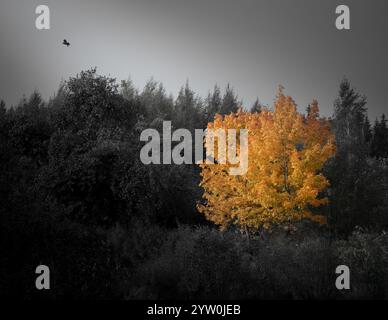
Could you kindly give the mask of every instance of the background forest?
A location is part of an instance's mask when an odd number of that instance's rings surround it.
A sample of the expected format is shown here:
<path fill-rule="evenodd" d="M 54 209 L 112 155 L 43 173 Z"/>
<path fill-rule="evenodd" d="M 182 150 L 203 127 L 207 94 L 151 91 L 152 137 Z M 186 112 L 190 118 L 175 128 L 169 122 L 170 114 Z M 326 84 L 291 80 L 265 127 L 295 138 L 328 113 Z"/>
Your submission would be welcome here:
<path fill-rule="evenodd" d="M 341 81 L 330 124 L 335 137 L 336 153 L 325 165 L 323 171 L 331 186 L 325 191 L 329 201 L 318 210 L 326 217 L 326 225 L 303 220 L 272 225 L 265 233 L 252 231 L 249 238 L 236 227 L 222 231 L 197 210 L 197 206 L 202 198 L 200 167 L 196 165 L 143 165 L 139 159 L 141 131 L 147 128 L 161 130 L 163 120 L 171 120 L 174 128 L 200 129 L 206 127 L 216 114 L 226 115 L 237 112 L 242 103 L 229 85 L 223 90 L 216 85 L 206 98 L 198 97 L 186 83 L 175 98 L 166 94 L 163 84 L 150 80 L 140 92 L 130 80 L 117 83 L 115 79 L 99 75 L 94 68 L 83 72 L 63 83 L 55 96 L 46 103 L 37 91 L 14 107 L 0 104 L 0 296 L 28 299 L 212 299 L 295 299 L 316 298 L 323 299 L 388 298 L 388 234 L 383 231 L 388 229 L 388 126 L 384 115 L 371 124 L 367 115 L 366 98 L 352 88 L 348 80 Z M 35 267 L 40 264 L 49 265 L 51 273 L 51 290 L 35 290 Z M 335 286 L 335 267 L 341 264 L 349 266 L 351 273 L 351 290 L 338 291 Z M 260 113 L 263 107 L 258 99 L 250 109 L 251 113 Z"/>

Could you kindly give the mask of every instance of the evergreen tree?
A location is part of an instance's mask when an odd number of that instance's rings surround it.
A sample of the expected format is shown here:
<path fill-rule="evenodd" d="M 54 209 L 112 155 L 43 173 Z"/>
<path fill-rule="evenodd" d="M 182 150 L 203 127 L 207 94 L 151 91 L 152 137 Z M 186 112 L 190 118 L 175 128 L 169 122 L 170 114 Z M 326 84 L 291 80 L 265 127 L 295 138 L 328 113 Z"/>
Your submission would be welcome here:
<path fill-rule="evenodd" d="M 336 141 L 339 153 L 353 154 L 359 156 L 365 155 L 365 137 L 363 131 L 364 123 L 366 116 L 366 97 L 361 95 L 352 88 L 351 89 L 350 82 L 345 78 L 340 85 L 340 89 L 339 96 L 336 100 L 334 106 L 334 127 L 336 134 Z"/>
<path fill-rule="evenodd" d="M 228 114 L 237 112 L 238 109 L 241 104 L 242 103 L 238 101 L 238 97 L 235 94 L 233 88 L 228 84 L 226 88 L 226 90 L 222 100 L 221 108 L 219 113 L 223 115 L 227 115 Z"/>
<path fill-rule="evenodd" d="M 127 100 L 131 101 L 135 100 L 138 94 L 138 90 L 135 87 L 132 80 L 129 78 L 126 80 L 122 80 L 121 83 L 121 95 Z"/>
<path fill-rule="evenodd" d="M 337 152 L 335 157 L 327 167 L 329 177 L 331 183 L 330 198 L 330 216 L 329 223 L 334 227 L 335 231 L 343 233 L 351 232 L 355 226 L 369 226 L 373 224 L 374 218 L 370 213 L 375 207 L 380 205 L 380 190 L 377 176 L 379 175 L 368 159 L 368 135 L 365 131 L 365 126 L 367 126 L 366 105 L 366 98 L 354 90 L 346 78 L 340 84 L 339 96 L 336 100 L 334 106 L 334 114 L 333 125 L 336 138 L 336 142 Z"/>
<path fill-rule="evenodd" d="M 188 82 L 186 82 L 185 86 L 180 89 L 177 99 L 176 99 L 174 108 L 175 114 L 175 118 L 174 125 L 178 128 L 185 128 L 191 130 L 197 129 L 202 127 L 201 112 L 202 107 L 200 99 L 194 93 L 189 86 Z"/>
<path fill-rule="evenodd" d="M 6 105 L 4 101 L 2 99 L 0 102 L 0 117 L 4 117 L 6 113 Z"/>
<path fill-rule="evenodd" d="M 385 117 L 385 114 L 383 114 L 380 121 L 376 120 L 373 130 L 373 138 L 371 146 L 371 155 L 376 158 L 388 158 L 388 132 L 387 121 Z"/>
<path fill-rule="evenodd" d="M 372 140 L 373 134 L 372 135 L 372 130 L 370 122 L 368 116 L 365 116 L 365 119 L 363 129 L 364 139 L 366 143 L 370 144 Z"/>
<path fill-rule="evenodd" d="M 174 113 L 174 109 L 173 102 L 172 98 L 167 96 L 165 90 L 164 86 L 160 83 L 155 81 L 156 80 L 150 79 L 146 84 L 139 98 L 142 112 L 147 117 L 150 122 L 157 118 L 169 120 L 173 119 Z"/>
<path fill-rule="evenodd" d="M 251 113 L 259 113 L 261 112 L 263 107 L 258 98 L 256 98 L 256 99 L 250 110 Z"/>
<path fill-rule="evenodd" d="M 217 113 L 220 113 L 222 102 L 221 93 L 220 89 L 218 85 L 215 85 L 212 93 L 209 93 L 207 98 L 205 102 L 206 103 L 205 108 L 204 116 L 206 121 L 205 125 L 209 122 L 213 121 L 214 117 Z"/>

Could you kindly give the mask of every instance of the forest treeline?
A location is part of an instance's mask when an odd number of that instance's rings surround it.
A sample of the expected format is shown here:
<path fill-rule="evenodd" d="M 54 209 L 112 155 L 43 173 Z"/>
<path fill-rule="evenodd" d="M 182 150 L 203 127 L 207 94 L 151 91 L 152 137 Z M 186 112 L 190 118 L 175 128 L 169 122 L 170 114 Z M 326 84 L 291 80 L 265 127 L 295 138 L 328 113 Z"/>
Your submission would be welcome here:
<path fill-rule="evenodd" d="M 330 122 L 335 139 L 336 153 L 325 164 L 323 172 L 330 184 L 325 193 L 329 201 L 318 210 L 328 219 L 325 225 L 304 221 L 275 225 L 264 236 L 253 233 L 250 242 L 236 228 L 221 231 L 196 210 L 202 195 L 200 169 L 197 165 L 144 165 L 138 157 L 142 144 L 138 137 L 145 128 L 155 128 L 161 132 L 163 120 L 171 120 L 173 128 L 204 129 L 216 114 L 227 115 L 237 112 L 242 104 L 231 86 L 221 89 L 216 85 L 205 98 L 198 96 L 186 82 L 175 98 L 168 94 L 161 83 L 151 80 L 139 91 L 130 80 L 119 82 L 92 69 L 83 72 L 61 84 L 56 95 L 45 103 L 37 91 L 14 107 L 0 105 L 0 250 L 0 295 L 28 299 L 69 299 L 229 298 L 388 298 L 388 239 L 385 231 L 388 227 L 388 132 L 387 121 L 384 114 L 372 124 L 368 118 L 366 98 L 355 90 L 346 79 L 341 82 Z M 346 264 L 355 271 L 350 292 L 339 292 L 335 287 L 335 267 L 339 264 Z M 50 267 L 52 278 L 51 290 L 41 292 L 35 289 L 35 267 L 43 263 Z M 262 107 L 258 99 L 248 111 L 260 114 Z"/>

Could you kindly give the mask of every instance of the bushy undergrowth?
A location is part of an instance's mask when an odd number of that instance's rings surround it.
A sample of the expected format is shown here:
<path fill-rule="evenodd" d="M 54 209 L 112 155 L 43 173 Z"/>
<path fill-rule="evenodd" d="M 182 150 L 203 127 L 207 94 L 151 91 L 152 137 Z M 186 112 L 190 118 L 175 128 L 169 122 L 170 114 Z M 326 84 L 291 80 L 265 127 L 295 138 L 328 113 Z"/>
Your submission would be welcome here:
<path fill-rule="evenodd" d="M 384 232 L 380 234 L 363 232 L 361 229 L 357 229 L 346 241 L 338 241 L 336 248 L 338 259 L 342 263 L 348 266 L 352 272 L 351 275 L 351 281 L 352 287 L 348 294 L 343 296 L 355 298 L 363 298 L 365 299 L 378 297 L 379 298 L 388 298 L 388 234 Z"/>
<path fill-rule="evenodd" d="M 114 288 L 113 274 L 112 247 L 108 246 L 104 231 L 85 227 L 66 220 L 60 220 L 56 217 L 45 216 L 24 218 L 5 219 L 2 212 L 0 227 L 0 246 L 1 250 L 0 269 L 0 296 L 7 298 L 38 299 L 100 299 L 117 297 Z M 50 269 L 50 290 L 36 290 L 35 283 L 36 276 L 35 269 L 40 264 L 48 265 Z"/>
<path fill-rule="evenodd" d="M 3 221 L 1 233 L 2 250 L 0 296 L 20 296 L 27 299 L 45 298 L 104 299 L 118 298 L 125 299 L 318 299 L 388 298 L 388 235 L 384 232 L 379 234 L 356 230 L 347 240 L 332 240 L 324 233 L 310 234 L 304 237 L 279 233 L 264 240 L 255 237 L 249 241 L 240 233 L 231 231 L 221 232 L 216 229 L 204 226 L 196 227 L 180 226 L 174 229 L 166 229 L 149 223 L 134 221 L 128 228 L 118 225 L 108 230 L 85 229 L 82 225 L 53 217 L 46 217 L 44 221 L 32 218 L 30 225 L 19 225 L 17 219 Z M 51 266 L 52 288 L 48 294 L 34 290 L 34 268 L 41 263 Z M 336 266 L 346 264 L 350 269 L 351 290 L 338 291 L 335 286 Z M 13 233 L 4 230 L 4 226 L 12 227 Z"/>
<path fill-rule="evenodd" d="M 325 235 L 313 235 L 297 240 L 293 236 L 278 235 L 268 240 L 253 239 L 249 242 L 238 233 L 230 232 L 221 233 L 217 230 L 206 227 L 181 227 L 164 235 L 154 229 L 145 232 L 144 252 L 152 252 L 134 266 L 133 273 L 126 275 L 125 286 L 121 288 L 123 297 L 129 299 L 168 299 L 172 298 L 185 299 L 259 299 L 343 299 L 366 298 L 386 298 L 388 286 L 387 279 L 387 252 L 388 248 L 387 235 L 355 231 L 349 239 L 332 241 Z M 336 274 L 336 267 L 342 264 L 349 266 L 351 273 L 351 290 L 338 291 L 335 286 Z M 137 256 L 136 250 L 127 250 L 127 255 Z M 127 248 L 131 247 L 127 242 Z"/>

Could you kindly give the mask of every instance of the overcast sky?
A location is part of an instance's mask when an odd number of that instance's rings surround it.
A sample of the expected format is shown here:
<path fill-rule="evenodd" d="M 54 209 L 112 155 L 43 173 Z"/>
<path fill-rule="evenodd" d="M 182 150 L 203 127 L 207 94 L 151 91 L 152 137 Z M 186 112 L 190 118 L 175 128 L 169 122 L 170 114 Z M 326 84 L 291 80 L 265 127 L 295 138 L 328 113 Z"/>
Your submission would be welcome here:
<path fill-rule="evenodd" d="M 278 85 L 284 85 L 287 94 L 293 97 L 302 111 L 313 98 L 317 98 L 323 115 L 331 115 L 340 80 L 346 75 L 358 90 L 367 96 L 369 112 L 372 119 L 388 109 L 387 56 L 388 5 L 386 0 L 345 0 L 341 1 L 323 0 L 194 0 L 68 0 L 64 1 L 54 0 L 0 0 L 0 96 L 9 104 L 14 104 L 25 94 L 29 95 L 36 88 L 46 99 L 54 94 L 61 80 L 65 80 L 82 70 L 97 66 L 99 73 L 113 76 L 119 80 L 131 77 L 140 89 L 152 77 L 164 84 L 168 93 L 176 94 L 180 87 L 188 79 L 192 89 L 204 97 L 216 82 L 223 88 L 229 81 L 248 107 L 257 96 L 265 104 L 272 104 Z M 335 7 L 340 4 L 346 4 L 350 7 L 351 19 L 351 31 L 340 31 L 335 28 Z M 40 4 L 48 5 L 51 12 L 51 30 L 40 31 L 35 28 L 35 7 Z M 64 37 L 72 44 L 69 48 L 61 44 Z"/>

